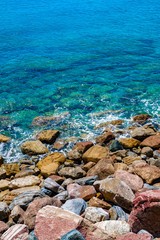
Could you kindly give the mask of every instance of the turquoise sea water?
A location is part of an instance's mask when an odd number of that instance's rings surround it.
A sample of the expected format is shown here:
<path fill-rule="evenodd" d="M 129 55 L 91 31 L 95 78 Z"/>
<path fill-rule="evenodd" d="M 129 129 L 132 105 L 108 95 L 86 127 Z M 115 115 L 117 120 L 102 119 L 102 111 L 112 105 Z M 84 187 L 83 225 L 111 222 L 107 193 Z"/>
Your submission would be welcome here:
<path fill-rule="evenodd" d="M 82 138 L 87 133 L 90 139 L 94 138 L 93 125 L 113 119 L 130 119 L 132 115 L 143 113 L 150 113 L 155 120 L 159 123 L 160 105 L 159 87 L 160 79 L 160 2 L 156 0 L 131 0 L 64 0 L 59 1 L 51 0 L 2 0 L 0 4 L 0 117 L 0 132 L 9 136 L 13 139 L 9 145 L 1 144 L 0 151 L 7 159 L 16 160 L 19 156 L 20 144 L 27 139 L 31 139 L 38 130 L 30 127 L 33 118 L 39 116 L 56 116 L 62 114 L 61 121 L 52 125 L 53 128 L 58 128 L 64 132 L 60 137 L 77 136 Z M 100 116 L 94 113 L 110 111 Z M 70 113 L 63 117 L 63 113 L 67 111 Z"/>

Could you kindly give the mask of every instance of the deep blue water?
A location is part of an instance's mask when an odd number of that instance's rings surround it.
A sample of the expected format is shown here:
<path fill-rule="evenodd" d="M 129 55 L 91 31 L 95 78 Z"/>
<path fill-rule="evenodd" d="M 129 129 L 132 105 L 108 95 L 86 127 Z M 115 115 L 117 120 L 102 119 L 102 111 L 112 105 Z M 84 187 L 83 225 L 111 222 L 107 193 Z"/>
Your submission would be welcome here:
<path fill-rule="evenodd" d="M 156 0 L 98 0 L 63 0 L 59 1 L 51 0 L 2 0 L 0 4 L 0 123 L 0 132 L 12 137 L 12 144 L 7 147 L 1 144 L 0 151 L 7 158 L 15 158 L 15 152 L 19 152 L 21 142 L 27 139 L 33 138 L 32 133 L 35 134 L 38 130 L 29 127 L 33 118 L 39 116 L 56 116 L 69 110 L 69 114 L 58 123 L 52 126 L 63 131 L 62 137 L 89 135 L 91 140 L 94 136 L 93 125 L 113 119 L 130 119 L 132 115 L 140 113 L 150 113 L 158 123 L 159 122 L 160 106 L 159 88 L 160 78 L 160 2 Z M 94 113 L 114 110 L 99 117 Z M 13 150 L 8 152 L 8 148 Z"/>

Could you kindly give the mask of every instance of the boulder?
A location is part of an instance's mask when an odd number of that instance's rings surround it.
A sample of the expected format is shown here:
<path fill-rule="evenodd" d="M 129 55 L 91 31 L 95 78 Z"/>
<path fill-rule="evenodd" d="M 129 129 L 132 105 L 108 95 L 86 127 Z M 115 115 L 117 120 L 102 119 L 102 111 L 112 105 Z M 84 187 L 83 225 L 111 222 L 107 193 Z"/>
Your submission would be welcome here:
<path fill-rule="evenodd" d="M 12 226 L 1 236 L 1 240 L 20 240 L 18 239 L 23 240 L 28 240 L 28 236 L 29 232 L 27 226 L 23 224 L 17 224 Z"/>
<path fill-rule="evenodd" d="M 11 140 L 11 138 L 6 136 L 2 134 L 0 134 L 0 143 L 3 142 L 7 142 Z"/>
<path fill-rule="evenodd" d="M 69 184 L 67 187 L 68 194 L 70 198 L 81 198 L 87 201 L 88 200 L 95 196 L 96 195 L 96 191 L 94 187 L 89 185 L 83 186 L 78 185 L 80 184 L 74 183 L 73 184 Z"/>
<path fill-rule="evenodd" d="M 40 240 L 44 240 L 45 239 L 50 240 L 57 239 L 61 239 L 62 236 L 66 234 L 70 231 L 77 228 L 80 224 L 82 222 L 83 218 L 71 212 L 52 206 L 46 206 L 39 210 L 39 211 L 36 217 L 35 228 L 34 232 L 36 237 Z"/>
<path fill-rule="evenodd" d="M 156 133 L 153 129 L 148 127 L 149 128 L 143 127 L 138 127 L 134 129 L 131 133 L 131 137 L 137 139 L 141 141 L 150 136 L 156 135 Z"/>
<path fill-rule="evenodd" d="M 112 220 L 107 220 L 109 221 L 104 221 L 96 223 L 95 226 L 99 228 L 113 238 L 116 238 L 122 235 L 130 232 L 130 228 L 129 224 L 125 221 L 116 220 L 118 221 Z"/>
<path fill-rule="evenodd" d="M 9 209 L 12 210 L 13 210 L 13 208 L 17 205 L 19 205 L 22 209 L 26 209 L 28 207 L 29 203 L 36 199 L 41 198 L 43 198 L 47 196 L 42 192 L 39 190 L 31 190 L 29 191 L 19 195 L 16 197 L 14 199 L 9 206 Z"/>
<path fill-rule="evenodd" d="M 108 178 L 109 179 L 102 180 L 100 186 L 100 191 L 103 195 L 106 201 L 110 201 L 116 204 L 117 205 L 121 206 L 121 207 L 126 209 L 131 210 L 131 206 L 134 198 L 134 195 L 130 187 L 124 182 L 119 179 L 111 178 L 112 179 Z"/>
<path fill-rule="evenodd" d="M 54 143 L 54 142 L 59 135 L 61 133 L 57 130 L 45 130 L 47 131 L 42 131 L 39 135 L 38 133 L 37 139 L 44 143 L 50 144 Z"/>
<path fill-rule="evenodd" d="M 96 197 L 92 197 L 89 201 L 88 203 L 90 207 L 95 207 L 100 208 L 107 209 L 107 210 L 111 208 L 111 205 L 105 201 Z"/>
<path fill-rule="evenodd" d="M 131 232 L 129 233 L 128 233 L 120 237 L 116 238 L 116 240 L 152 240 L 152 237 L 149 235 L 145 233 L 137 234 Z"/>
<path fill-rule="evenodd" d="M 109 154 L 109 152 L 108 148 L 100 146 L 101 145 L 95 145 L 93 146 L 86 151 L 82 156 L 82 159 L 87 162 L 91 161 L 93 162 L 97 162 L 102 159 L 105 158 L 107 158 Z"/>
<path fill-rule="evenodd" d="M 0 222 L 0 237 L 1 237 L 3 233 L 7 231 L 9 227 L 8 226 L 5 222 L 1 221 Z"/>
<path fill-rule="evenodd" d="M 85 239 L 81 233 L 75 229 L 73 230 L 72 230 L 66 234 L 62 236 L 61 240 L 85 240 Z"/>
<path fill-rule="evenodd" d="M 83 177 L 87 174 L 86 173 L 83 169 L 82 171 L 82 168 L 78 166 L 76 167 L 65 167 L 61 169 L 58 173 L 59 175 L 63 177 L 76 179 L 79 178 Z"/>
<path fill-rule="evenodd" d="M 7 219 L 10 213 L 8 206 L 5 202 L 0 202 L 0 221 L 5 220 Z"/>
<path fill-rule="evenodd" d="M 70 199 L 65 202 L 61 207 L 63 209 L 74 213 L 78 215 L 80 215 L 84 212 L 87 207 L 87 205 L 85 201 L 83 199 L 79 198 L 74 198 L 76 199 Z"/>
<path fill-rule="evenodd" d="M 152 118 L 150 115 L 146 114 L 139 114 L 141 115 L 137 115 L 133 116 L 133 122 L 138 122 L 136 123 L 144 124 L 148 119 Z"/>
<path fill-rule="evenodd" d="M 115 135 L 111 132 L 107 132 L 102 135 L 96 138 L 96 143 L 104 144 L 109 142 L 110 140 L 115 139 Z"/>
<path fill-rule="evenodd" d="M 129 222 L 130 225 L 133 232 L 136 233 L 142 229 L 146 230 L 147 231 L 153 235 L 155 237 L 160 237 L 160 190 L 148 190 L 137 195 L 134 200 L 133 203 L 133 207 L 130 215 Z"/>
<path fill-rule="evenodd" d="M 81 152 L 82 153 L 86 152 L 89 148 L 93 146 L 93 143 L 89 141 L 87 142 L 80 142 L 76 143 L 76 144 L 73 149 L 74 150 L 75 149 Z"/>
<path fill-rule="evenodd" d="M 43 145 L 41 141 L 37 140 L 38 141 L 30 141 L 24 142 L 21 146 L 21 150 L 23 154 L 33 155 L 44 154 L 49 152 L 49 151 L 45 145 L 44 144 Z"/>
<path fill-rule="evenodd" d="M 40 183 L 41 182 L 39 177 L 32 175 L 31 176 L 21 177 L 22 178 L 17 178 L 13 180 L 9 183 L 9 187 L 10 189 L 14 189 L 28 187 L 36 185 L 39 185 Z"/>
<path fill-rule="evenodd" d="M 107 159 L 102 159 L 94 166 L 87 172 L 87 176 L 93 176 L 97 175 L 100 180 L 101 180 L 109 176 L 110 175 L 114 174 L 114 168 L 112 164 L 112 160 L 109 158 Z"/>
<path fill-rule="evenodd" d="M 85 209 L 85 213 L 84 214 L 86 219 L 94 223 L 104 221 L 109 219 L 109 214 L 108 212 L 103 210 L 102 208 L 92 207 L 88 207 Z"/>
<path fill-rule="evenodd" d="M 137 191 L 143 187 L 143 183 L 142 179 L 138 176 L 130 173 L 126 171 L 118 170 L 120 171 L 116 171 L 114 174 L 114 177 L 120 179 L 122 181 L 123 181 L 135 192 Z"/>
<path fill-rule="evenodd" d="M 120 140 L 119 138 L 119 142 L 124 148 L 128 149 L 131 149 L 140 145 L 140 141 L 136 139 L 132 138 L 121 138 Z"/>
<path fill-rule="evenodd" d="M 61 207 L 62 204 L 61 201 L 53 197 L 54 198 L 47 198 L 37 199 L 30 203 L 24 215 L 24 222 L 28 227 L 29 231 L 30 230 L 34 229 L 36 216 L 39 210 L 43 208 L 45 206 L 49 205 L 59 207 Z"/>
<path fill-rule="evenodd" d="M 156 149 L 160 148 L 160 135 L 153 135 L 155 136 L 151 136 L 142 141 L 140 145 L 142 147 L 150 147 L 154 149 Z"/>
<path fill-rule="evenodd" d="M 151 166 L 146 163 L 143 164 L 135 166 L 133 170 L 135 174 L 136 174 L 142 178 L 146 183 L 150 184 L 155 180 L 159 178 L 160 178 L 160 170 L 159 168 L 155 166 Z"/>

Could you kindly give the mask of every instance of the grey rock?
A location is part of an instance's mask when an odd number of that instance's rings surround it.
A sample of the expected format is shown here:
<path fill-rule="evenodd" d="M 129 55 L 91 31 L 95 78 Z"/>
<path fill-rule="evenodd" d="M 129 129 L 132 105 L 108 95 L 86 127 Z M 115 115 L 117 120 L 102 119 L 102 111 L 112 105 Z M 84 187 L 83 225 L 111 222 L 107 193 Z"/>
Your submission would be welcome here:
<path fill-rule="evenodd" d="M 2 221 L 8 218 L 8 217 L 10 213 L 10 211 L 7 204 L 4 202 L 0 202 L 0 221 Z"/>
<path fill-rule="evenodd" d="M 48 178 L 45 179 L 44 183 L 44 187 L 50 190 L 55 193 L 59 193 L 59 191 L 60 187 L 62 192 L 63 191 L 65 190 L 55 181 L 48 177 Z"/>
<path fill-rule="evenodd" d="M 96 180 L 98 180 L 98 176 L 90 176 L 88 177 L 80 178 L 76 180 L 72 181 L 76 183 L 77 183 L 82 186 L 85 185 L 93 185 Z"/>
<path fill-rule="evenodd" d="M 144 183 L 143 188 L 146 188 L 152 190 L 156 190 L 160 189 L 160 187 L 153 186 L 146 183 Z"/>
<path fill-rule="evenodd" d="M 109 219 L 109 213 L 105 211 L 101 208 L 95 207 L 87 207 L 85 210 L 85 218 L 90 221 L 94 223 L 107 220 Z"/>
<path fill-rule="evenodd" d="M 153 153 L 153 157 L 156 159 L 160 159 L 160 153 L 158 151 L 154 151 Z"/>
<path fill-rule="evenodd" d="M 62 236 L 61 240 L 85 240 L 85 239 L 81 233 L 75 229 L 73 230 L 72 230 L 66 234 Z"/>
<path fill-rule="evenodd" d="M 40 189 L 42 190 L 41 191 L 47 195 L 51 197 L 52 195 L 53 197 L 53 192 L 50 190 L 44 187 Z"/>
<path fill-rule="evenodd" d="M 110 151 L 113 152 L 120 150 L 122 150 L 122 147 L 118 140 L 113 140 L 109 148 Z"/>
<path fill-rule="evenodd" d="M 78 215 L 80 215 L 84 212 L 87 207 L 87 204 L 83 199 L 79 198 L 74 198 L 76 199 L 71 199 L 66 201 L 65 204 L 64 204 L 60 207 L 65 210 L 67 210 L 74 213 Z"/>
<path fill-rule="evenodd" d="M 73 183 L 73 180 L 71 178 L 67 178 L 66 181 L 65 179 L 61 186 L 65 189 L 66 189 L 68 185 Z"/>
<path fill-rule="evenodd" d="M 68 196 L 68 192 L 66 191 L 64 191 L 54 196 L 54 198 L 56 198 L 62 202 L 62 203 L 66 202 L 66 199 L 67 201 L 69 197 Z"/>
<path fill-rule="evenodd" d="M 128 216 L 127 215 L 121 207 L 115 205 L 109 209 L 110 214 L 111 218 L 111 220 L 122 220 L 123 222 L 123 220 L 127 222 L 128 222 Z"/>

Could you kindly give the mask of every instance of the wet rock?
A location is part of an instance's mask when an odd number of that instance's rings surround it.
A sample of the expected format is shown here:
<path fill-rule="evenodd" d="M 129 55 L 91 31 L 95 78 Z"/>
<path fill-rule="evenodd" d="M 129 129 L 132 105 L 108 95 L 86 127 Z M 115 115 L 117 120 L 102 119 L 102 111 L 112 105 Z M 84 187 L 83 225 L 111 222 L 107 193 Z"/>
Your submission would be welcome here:
<path fill-rule="evenodd" d="M 13 240 L 17 239 L 26 240 L 28 239 L 28 236 L 29 232 L 27 226 L 23 224 L 17 224 L 11 227 L 4 233 L 3 234 L 1 237 L 1 240 Z"/>
<path fill-rule="evenodd" d="M 75 230 L 72 230 L 66 234 L 62 236 L 61 240 L 85 240 L 85 239 L 82 234 L 78 231 L 74 229 Z"/>
<path fill-rule="evenodd" d="M 72 179 L 84 177 L 86 174 L 87 173 L 83 170 L 82 169 L 82 168 L 78 166 L 79 167 L 65 167 L 61 169 L 58 173 L 60 176 L 68 178 L 74 178 Z"/>
<path fill-rule="evenodd" d="M 45 125 L 48 125 L 52 123 L 52 122 L 56 122 L 57 121 L 57 117 L 35 117 L 32 122 L 31 125 L 33 127 L 37 127 Z"/>
<path fill-rule="evenodd" d="M 21 146 L 21 150 L 23 154 L 33 155 L 44 154 L 49 152 L 46 146 L 44 144 L 43 145 L 41 141 L 37 140 L 38 141 L 30 141 L 24 142 Z"/>
<path fill-rule="evenodd" d="M 122 149 L 122 147 L 118 140 L 113 140 L 109 148 L 110 151 L 113 152 L 117 151 Z"/>
<path fill-rule="evenodd" d="M 116 240 L 131 240 L 129 239 L 134 240 L 152 240 L 152 237 L 145 233 L 137 234 L 131 232 L 131 233 L 126 234 L 120 237 L 116 238 Z"/>
<path fill-rule="evenodd" d="M 132 138 L 121 138 L 120 140 L 119 138 L 119 142 L 124 148 L 128 149 L 131 149 L 140 145 L 140 141 L 136 139 Z"/>
<path fill-rule="evenodd" d="M 146 230 L 150 233 L 155 237 L 160 237 L 160 190 L 151 190 L 149 191 L 143 192 L 137 195 L 134 200 L 133 202 L 133 206 L 132 211 L 130 215 L 129 221 L 132 231 L 136 233 L 142 229 Z"/>
<path fill-rule="evenodd" d="M 39 135 L 38 133 L 37 139 L 44 143 L 46 143 L 50 144 L 54 143 L 57 137 L 59 136 L 60 132 L 57 130 L 45 130 L 47 131 L 42 131 Z"/>
<path fill-rule="evenodd" d="M 92 197 L 89 201 L 88 203 L 90 207 L 95 207 L 99 208 L 110 209 L 111 207 L 111 205 L 105 201 L 100 199 L 96 197 Z"/>
<path fill-rule="evenodd" d="M 126 213 L 125 213 L 121 207 L 117 206 L 114 206 L 109 209 L 110 216 L 110 220 L 120 220 L 128 222 L 128 217 Z"/>
<path fill-rule="evenodd" d="M 110 140 L 115 139 L 115 135 L 111 132 L 107 132 L 102 135 L 96 138 L 96 143 L 104 144 L 109 142 Z"/>
<path fill-rule="evenodd" d="M 93 185 L 93 184 L 97 179 L 98 181 L 98 176 L 96 175 L 97 176 L 93 176 L 85 177 L 74 180 L 74 182 L 82 186 L 87 185 Z"/>
<path fill-rule="evenodd" d="M 121 125 L 126 121 L 122 120 L 114 120 L 107 122 L 106 125 Z"/>
<path fill-rule="evenodd" d="M 76 143 L 76 144 L 73 149 L 74 150 L 75 149 L 81 152 L 82 153 L 86 152 L 89 148 L 93 146 L 93 143 L 89 141 L 87 142 L 80 142 Z"/>
<path fill-rule="evenodd" d="M 82 159 L 87 162 L 91 161 L 93 162 L 97 162 L 102 159 L 107 158 L 109 154 L 109 150 L 106 148 L 99 145 L 95 145 L 93 146 L 86 151 L 82 156 Z"/>
<path fill-rule="evenodd" d="M 80 160 L 82 156 L 82 153 L 79 152 L 79 150 L 75 149 L 67 153 L 67 158 L 71 160 Z"/>
<path fill-rule="evenodd" d="M 124 171 L 120 170 L 122 171 L 117 171 L 114 173 L 114 177 L 120 179 L 122 181 L 123 181 L 135 192 L 142 188 L 143 187 L 143 183 L 142 179 L 138 176 L 130 173 L 126 171 Z"/>
<path fill-rule="evenodd" d="M 134 198 L 134 195 L 130 187 L 124 182 L 118 179 L 111 178 L 110 180 L 109 178 L 104 180 L 103 180 L 100 185 L 100 191 L 103 195 L 106 201 L 110 201 L 126 209 L 131 210 L 131 206 Z"/>
<path fill-rule="evenodd" d="M 56 150 L 60 150 L 64 148 L 67 144 L 67 142 L 61 139 L 57 140 L 54 144 L 52 148 Z"/>
<path fill-rule="evenodd" d="M 15 223 L 22 224 L 24 223 L 24 213 L 25 213 L 23 209 L 19 206 L 17 206 L 19 205 L 15 206 L 11 212 L 10 216 Z"/>
<path fill-rule="evenodd" d="M 0 134 L 0 143 L 3 142 L 7 142 L 11 140 L 11 138 L 6 136 L 2 134 Z"/>
<path fill-rule="evenodd" d="M 74 198 L 76 199 L 71 199 L 66 201 L 61 207 L 63 209 L 74 213 L 78 215 L 80 215 L 84 212 L 87 207 L 87 205 L 85 201 L 83 199 L 79 198 Z"/>
<path fill-rule="evenodd" d="M 24 222 L 28 227 L 29 231 L 30 230 L 34 229 L 36 216 L 39 210 L 48 205 L 54 206 L 57 207 L 61 207 L 62 204 L 61 201 L 53 197 L 54 198 L 44 198 L 35 200 L 29 204 L 29 205 L 24 215 Z"/>
<path fill-rule="evenodd" d="M 1 237 L 3 233 L 7 231 L 9 227 L 8 226 L 5 222 L 1 221 L 0 222 L 0 237 Z"/>
<path fill-rule="evenodd" d="M 6 180 L 0 180 L 0 191 L 3 191 L 9 188 L 9 184 L 10 182 Z"/>
<path fill-rule="evenodd" d="M 141 154 L 144 154 L 148 157 L 152 157 L 153 155 L 153 149 L 149 147 L 143 147 L 141 151 Z"/>
<path fill-rule="evenodd" d="M 130 227 L 128 223 L 124 221 L 116 220 L 118 221 L 112 220 L 107 220 L 109 221 L 104 221 L 96 223 L 95 226 L 99 227 L 101 229 L 110 236 L 114 238 L 118 237 L 122 235 L 130 232 Z"/>
<path fill-rule="evenodd" d="M 107 159 L 103 159 L 101 160 L 87 172 L 87 176 L 93 176 L 97 175 L 100 180 L 106 178 L 108 176 L 113 174 L 114 172 L 114 168 L 112 164 L 112 160 L 109 158 Z"/>
<path fill-rule="evenodd" d="M 39 183 L 41 182 L 39 177 L 32 175 L 30 176 L 29 176 L 18 178 L 15 179 L 10 182 L 9 187 L 10 189 L 14 189 L 27 187 L 37 185 L 41 184 Z"/>
<path fill-rule="evenodd" d="M 81 198 L 87 201 L 88 200 L 95 196 L 96 195 L 96 191 L 94 187 L 92 186 L 86 185 L 88 186 L 80 186 L 79 184 L 75 183 L 68 185 L 67 188 L 68 194 L 70 198 Z"/>
<path fill-rule="evenodd" d="M 105 211 L 101 208 L 93 207 L 87 207 L 85 210 L 85 218 L 90 221 L 94 223 L 104 221 L 109 219 L 109 213 Z"/>
<path fill-rule="evenodd" d="M 156 135 L 156 133 L 153 129 L 148 127 L 149 128 L 143 127 L 138 127 L 134 129 L 131 133 L 131 137 L 137 139 L 141 141 L 150 136 Z"/>
<path fill-rule="evenodd" d="M 77 228 L 80 224 L 82 222 L 83 218 L 71 212 L 52 206 L 47 206 L 39 210 L 39 211 L 36 217 L 35 229 L 34 231 L 36 236 L 39 240 L 43 240 L 45 239 L 50 240 L 57 239 L 61 239 L 61 237 L 70 231 Z"/>
<path fill-rule="evenodd" d="M 160 170 L 159 168 L 155 166 L 151 166 L 146 163 L 146 164 L 135 166 L 133 170 L 134 170 L 134 173 L 141 177 L 144 181 L 145 180 L 146 183 L 150 184 L 155 180 L 159 178 L 160 178 Z"/>
<path fill-rule="evenodd" d="M 133 122 L 138 122 L 136 123 L 144 124 L 148 119 L 152 118 L 150 115 L 146 114 L 141 114 L 139 115 L 135 115 L 133 118 Z"/>
<path fill-rule="evenodd" d="M 20 171 L 19 166 L 19 164 L 15 163 L 6 163 L 2 165 L 1 168 L 5 170 L 6 174 L 8 177 L 12 175 L 14 175 Z"/>
<path fill-rule="evenodd" d="M 151 136 L 147 138 L 142 142 L 141 142 L 140 146 L 141 144 L 141 147 L 150 147 L 154 149 L 156 149 L 160 148 L 160 135 L 153 135 L 155 136 Z"/>
<path fill-rule="evenodd" d="M 7 219 L 10 213 L 8 206 L 5 202 L 0 202 L 0 221 Z"/>
<path fill-rule="evenodd" d="M 9 206 L 9 209 L 12 210 L 13 210 L 13 208 L 17 205 L 19 205 L 22 209 L 26 209 L 28 207 L 29 203 L 36 199 L 41 198 L 43 198 L 47 196 L 42 192 L 39 190 L 31 190 L 29 191 L 19 195 L 15 198 L 14 199 Z"/>

